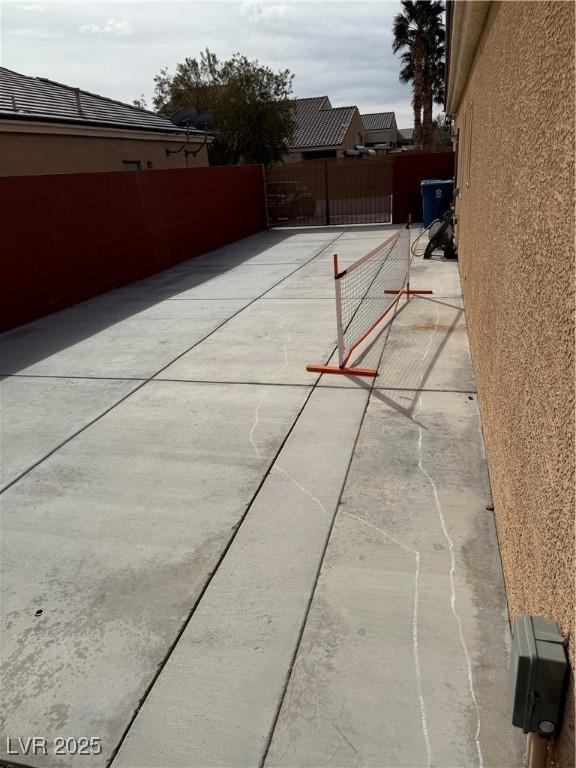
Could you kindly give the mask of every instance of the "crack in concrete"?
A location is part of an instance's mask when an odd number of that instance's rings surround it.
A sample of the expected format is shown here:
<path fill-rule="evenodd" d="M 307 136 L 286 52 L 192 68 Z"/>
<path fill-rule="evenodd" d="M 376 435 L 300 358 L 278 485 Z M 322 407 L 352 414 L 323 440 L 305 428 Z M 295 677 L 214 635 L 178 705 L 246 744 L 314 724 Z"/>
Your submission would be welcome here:
<path fill-rule="evenodd" d="M 420 710 L 422 729 L 427 755 L 427 768 L 431 768 L 432 754 L 428 726 L 426 709 L 423 695 L 419 645 L 419 588 L 420 566 L 420 552 L 403 543 L 386 531 L 351 513 L 343 512 L 347 517 L 355 520 L 379 533 L 399 547 L 413 555 L 415 559 L 415 573 L 412 630 L 413 646 L 413 653 Z"/>
<path fill-rule="evenodd" d="M 283 346 L 284 361 L 280 368 L 270 377 L 264 386 L 264 391 L 262 396 L 258 402 L 255 411 L 255 415 L 253 424 L 249 434 L 251 444 L 258 458 L 263 458 L 255 440 L 254 435 L 259 423 L 259 415 L 260 409 L 264 402 L 268 394 L 268 388 L 275 378 L 285 370 L 288 364 L 288 356 L 287 347 L 292 338 L 292 334 L 286 329 L 286 319 L 280 315 L 274 313 L 273 316 L 280 319 L 281 327 L 288 332 L 288 336 Z"/>
<path fill-rule="evenodd" d="M 274 312 L 273 316 L 279 319 L 281 327 L 286 331 L 287 335 L 283 345 L 284 362 L 278 369 L 269 379 L 265 386 L 263 394 L 256 406 L 254 421 L 249 435 L 252 446 L 258 458 L 263 458 L 255 439 L 255 433 L 259 423 L 259 418 L 260 410 L 268 394 L 269 388 L 275 378 L 281 374 L 286 368 L 289 362 L 288 353 L 288 346 L 292 338 L 292 335 L 286 325 L 287 321 L 284 317 Z M 273 468 L 281 473 L 297 487 L 301 492 L 310 497 L 317 506 L 319 506 L 323 513 L 328 515 L 328 512 L 322 502 L 316 497 L 285 469 L 275 462 Z"/>
<path fill-rule="evenodd" d="M 471 659 L 463 631 L 462 620 L 456 608 L 456 593 L 455 574 L 456 566 L 454 544 L 449 534 L 436 482 L 432 476 L 425 468 L 423 464 L 423 430 L 421 425 L 416 422 L 418 426 L 418 468 L 428 481 L 433 493 L 436 509 L 440 522 L 443 534 L 449 549 L 450 557 L 450 568 L 449 573 L 451 592 L 450 602 L 451 610 L 457 624 L 460 643 L 464 654 L 467 670 L 468 685 L 476 714 L 477 724 L 475 736 L 475 742 L 479 768 L 483 768 L 484 764 L 482 751 L 479 738 L 481 727 L 480 709 L 475 691 Z M 421 373 L 430 350 L 431 343 L 438 328 L 440 319 L 439 309 L 436 309 L 436 323 L 421 362 Z M 414 414 L 414 421 L 423 410 L 422 393 L 420 393 L 418 399 L 416 410 Z"/>

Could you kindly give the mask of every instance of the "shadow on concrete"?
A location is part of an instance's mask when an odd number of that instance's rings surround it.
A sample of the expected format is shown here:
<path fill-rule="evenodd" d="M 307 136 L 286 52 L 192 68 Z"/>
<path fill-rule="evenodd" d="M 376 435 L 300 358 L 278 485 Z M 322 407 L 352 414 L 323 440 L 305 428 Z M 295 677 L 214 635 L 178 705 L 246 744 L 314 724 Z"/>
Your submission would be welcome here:
<path fill-rule="evenodd" d="M 376 368 L 381 371 L 387 360 L 387 351 L 390 341 L 390 335 L 394 327 L 394 322 L 401 317 L 407 322 L 410 308 L 413 302 L 428 302 L 442 307 L 455 313 L 449 322 L 439 326 L 440 331 L 431 326 L 429 330 L 434 333 L 433 343 L 423 337 L 425 344 L 424 349 L 414 344 L 406 351 L 405 362 L 411 371 L 418 371 L 415 380 L 410 379 L 405 387 L 400 386 L 396 387 L 405 396 L 407 392 L 412 392 L 413 396 L 409 405 L 399 403 L 394 399 L 393 394 L 396 388 L 392 386 L 384 390 L 374 387 L 371 379 L 350 376 L 346 377 L 361 388 L 372 391 L 372 396 L 376 397 L 424 429 L 427 428 L 413 417 L 420 392 L 425 389 L 442 353 L 464 314 L 464 309 L 449 300 L 445 300 L 422 296 L 402 303 L 388 321 L 362 350 L 354 360 L 354 365 Z M 425 366 L 419 370 L 422 359 L 426 361 Z"/>
<path fill-rule="evenodd" d="M 271 247 L 291 238 L 295 234 L 294 230 L 279 231 L 269 229 L 191 259 L 180 262 L 172 267 L 139 280 L 114 289 L 73 306 L 43 317 L 0 334 L 0 379 L 17 373 L 30 366 L 156 305 L 241 265 Z M 231 251 L 225 263 L 210 265 L 209 261 L 211 254 L 221 254 L 227 250 Z M 327 246 L 325 242 L 311 246 L 310 261 Z M 294 271 L 305 265 L 306 261 L 301 264 L 294 263 Z M 158 290 L 142 290 L 155 284 Z M 332 229 L 330 233 L 336 238 L 339 233 Z M 258 299 L 245 299 L 247 305 Z"/>

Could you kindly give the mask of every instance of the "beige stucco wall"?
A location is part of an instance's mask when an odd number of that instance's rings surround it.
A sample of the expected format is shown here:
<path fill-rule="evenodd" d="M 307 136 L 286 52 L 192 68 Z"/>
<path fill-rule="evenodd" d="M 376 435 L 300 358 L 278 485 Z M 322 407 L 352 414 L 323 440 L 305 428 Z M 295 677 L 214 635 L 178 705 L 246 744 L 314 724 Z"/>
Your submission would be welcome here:
<path fill-rule="evenodd" d="M 395 147 L 398 143 L 398 130 L 396 120 L 394 115 L 391 127 L 385 130 L 377 130 L 365 131 L 365 143 L 369 145 L 379 143 L 388 143 Z"/>
<path fill-rule="evenodd" d="M 469 335 L 478 389 L 503 567 L 511 616 L 526 612 L 552 617 L 570 639 L 570 656 L 574 664 L 574 196 L 574 4 L 566 2 L 510 2 L 492 4 L 457 115 L 459 133 L 458 184 L 462 192 L 457 204 L 460 267 Z M 573 702 L 570 698 L 563 730 L 554 748 L 554 765 L 574 766 L 574 729 Z"/>
<path fill-rule="evenodd" d="M 344 156 L 344 149 L 353 149 L 356 144 L 361 144 L 364 142 L 365 130 L 359 113 L 357 110 L 353 116 L 342 143 L 341 148 L 338 152 L 339 157 Z"/>
<path fill-rule="evenodd" d="M 384 143 L 389 143 L 395 146 L 398 138 L 397 129 L 393 127 L 385 130 L 371 131 L 366 131 L 366 135 L 365 140 L 367 144 Z"/>
<path fill-rule="evenodd" d="M 178 148 L 183 140 L 145 134 L 146 138 L 138 138 L 138 133 L 133 131 L 123 135 L 121 130 L 114 135 L 76 135 L 63 132 L 51 133 L 9 131 L 5 125 L 0 132 L 0 176 L 12 176 L 124 170 L 123 161 L 139 160 L 143 169 L 147 169 L 150 162 L 154 169 L 186 168 L 186 160 L 183 152 L 166 157 L 165 148 Z M 196 157 L 188 156 L 188 167 L 208 166 L 207 148 L 203 147 Z"/>

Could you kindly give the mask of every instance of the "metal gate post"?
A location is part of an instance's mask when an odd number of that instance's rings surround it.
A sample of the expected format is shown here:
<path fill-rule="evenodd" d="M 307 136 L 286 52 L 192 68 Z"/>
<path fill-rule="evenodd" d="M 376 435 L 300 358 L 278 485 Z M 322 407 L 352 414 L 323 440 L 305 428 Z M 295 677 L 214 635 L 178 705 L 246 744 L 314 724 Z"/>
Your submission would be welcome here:
<path fill-rule="evenodd" d="M 324 162 L 325 170 L 325 185 L 326 207 L 326 225 L 329 226 L 330 224 L 330 212 L 329 201 L 328 178 L 328 162 L 325 158 Z"/>
<path fill-rule="evenodd" d="M 342 300 L 338 260 L 338 256 L 334 253 L 333 262 L 335 285 L 336 308 L 337 330 L 338 358 L 338 364 L 340 368 L 344 368 L 344 358 L 345 354 L 344 341 L 344 334 L 342 312 Z"/>
<path fill-rule="evenodd" d="M 266 168 L 263 163 L 261 166 L 262 170 L 262 181 L 264 189 L 264 199 L 265 211 L 266 227 L 269 228 L 271 227 L 269 216 L 268 208 L 267 181 Z"/>

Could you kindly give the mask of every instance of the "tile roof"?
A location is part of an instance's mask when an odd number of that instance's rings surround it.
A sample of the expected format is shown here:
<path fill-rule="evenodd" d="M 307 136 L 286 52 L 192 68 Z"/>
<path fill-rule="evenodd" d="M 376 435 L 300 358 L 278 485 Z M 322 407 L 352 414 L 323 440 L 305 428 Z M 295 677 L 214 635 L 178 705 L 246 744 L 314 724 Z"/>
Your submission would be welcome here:
<path fill-rule="evenodd" d="M 337 146 L 341 144 L 350 125 L 352 118 L 357 110 L 355 106 L 332 108 L 327 96 L 296 100 L 296 131 L 289 149 L 306 149 Z"/>
<path fill-rule="evenodd" d="M 296 103 L 297 119 L 303 121 L 312 117 L 315 113 L 321 109 L 331 109 L 331 104 L 329 99 L 326 95 L 320 97 L 302 98 L 296 99 Z"/>
<path fill-rule="evenodd" d="M 402 129 L 398 129 L 398 133 L 400 137 L 406 140 L 412 140 L 413 136 L 413 128 L 406 128 Z"/>
<path fill-rule="evenodd" d="M 385 130 L 393 127 L 394 112 L 384 112 L 380 113 L 361 114 L 361 117 L 366 130 Z"/>
<path fill-rule="evenodd" d="M 46 79 L 22 75 L 0 66 L 0 119 L 26 119 L 48 122 L 68 122 L 84 125 L 103 125 L 131 130 L 143 130 L 182 133 L 182 129 L 173 125 L 168 118 L 146 110 Z"/>

